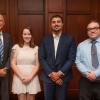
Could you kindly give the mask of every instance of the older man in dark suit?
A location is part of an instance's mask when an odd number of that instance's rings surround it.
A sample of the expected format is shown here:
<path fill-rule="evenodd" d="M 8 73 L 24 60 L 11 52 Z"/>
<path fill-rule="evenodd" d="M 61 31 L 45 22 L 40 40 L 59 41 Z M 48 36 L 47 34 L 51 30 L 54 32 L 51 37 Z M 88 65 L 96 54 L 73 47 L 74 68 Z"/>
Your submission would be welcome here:
<path fill-rule="evenodd" d="M 76 46 L 75 41 L 73 37 L 67 34 L 65 34 L 62 32 L 63 26 L 63 20 L 61 16 L 57 15 L 56 15 L 52 17 L 50 21 L 51 31 L 52 34 L 50 34 L 44 38 L 41 42 L 39 50 L 39 55 L 41 66 L 42 73 L 41 74 L 41 79 L 43 80 L 44 86 L 44 90 L 45 100 L 55 100 L 56 97 L 56 100 L 66 100 L 67 90 L 68 84 L 70 79 L 72 79 L 71 67 L 73 64 L 75 59 L 76 51 Z"/>
<path fill-rule="evenodd" d="M 3 31 L 2 30 L 5 24 L 4 18 L 3 15 L 0 14 L 0 90 L 1 96 L 0 100 L 9 100 L 8 89 L 8 78 L 9 74 L 8 76 L 9 66 L 9 61 L 11 46 L 11 39 L 9 35 L 10 34 L 3 33 Z"/>

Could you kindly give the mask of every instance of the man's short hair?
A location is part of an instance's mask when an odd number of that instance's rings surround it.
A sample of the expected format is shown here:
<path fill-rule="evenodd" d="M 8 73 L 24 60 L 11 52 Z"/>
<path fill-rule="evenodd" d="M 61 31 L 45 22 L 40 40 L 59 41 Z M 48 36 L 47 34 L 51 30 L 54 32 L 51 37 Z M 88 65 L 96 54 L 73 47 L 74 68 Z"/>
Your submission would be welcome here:
<path fill-rule="evenodd" d="M 50 20 L 50 21 L 54 18 L 60 18 L 62 21 L 63 24 L 63 20 L 62 16 L 59 15 L 55 15 L 51 17 Z"/>
<path fill-rule="evenodd" d="M 100 27 L 100 24 L 98 20 L 94 19 L 93 19 L 91 20 L 90 20 L 88 24 L 93 23 L 91 22 L 95 23 L 98 23 Z"/>

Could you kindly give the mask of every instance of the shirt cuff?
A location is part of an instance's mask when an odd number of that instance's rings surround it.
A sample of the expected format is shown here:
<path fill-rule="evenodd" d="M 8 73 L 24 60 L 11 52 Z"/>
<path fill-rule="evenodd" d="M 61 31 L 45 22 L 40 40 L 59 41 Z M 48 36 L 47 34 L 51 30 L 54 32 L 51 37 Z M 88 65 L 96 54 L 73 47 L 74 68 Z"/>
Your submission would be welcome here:
<path fill-rule="evenodd" d="M 47 76 L 51 77 L 52 73 L 51 73 Z"/>
<path fill-rule="evenodd" d="M 59 74 L 63 76 L 64 76 L 64 73 L 62 71 L 58 71 Z"/>

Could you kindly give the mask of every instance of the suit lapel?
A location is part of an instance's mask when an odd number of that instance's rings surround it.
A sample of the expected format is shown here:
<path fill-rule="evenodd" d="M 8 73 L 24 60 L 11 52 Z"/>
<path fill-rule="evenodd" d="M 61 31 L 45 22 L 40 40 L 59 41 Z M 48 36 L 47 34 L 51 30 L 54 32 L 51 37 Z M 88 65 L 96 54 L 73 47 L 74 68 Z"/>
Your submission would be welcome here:
<path fill-rule="evenodd" d="M 7 43 L 7 38 L 5 34 L 3 32 L 3 37 L 4 49 L 4 57 L 5 59 L 5 55 Z"/>
<path fill-rule="evenodd" d="M 58 57 L 59 59 L 59 57 L 61 53 L 60 54 L 63 44 L 63 40 L 64 42 L 63 38 L 63 34 L 61 34 L 58 45 L 57 49 L 56 60 L 56 62 Z"/>
<path fill-rule="evenodd" d="M 54 40 L 52 35 L 51 34 L 49 38 L 49 42 L 48 45 L 49 43 L 48 47 L 50 48 L 50 51 L 52 55 L 50 55 L 53 59 L 54 62 L 56 59 L 56 64 L 59 59 L 60 54 L 61 55 L 60 51 L 61 52 L 64 40 L 64 38 L 63 34 L 61 34 L 58 45 L 57 49 L 56 58 L 55 55 L 55 51 L 54 44 Z"/>
<path fill-rule="evenodd" d="M 54 40 L 52 35 L 50 35 L 49 42 L 51 43 L 47 43 L 50 45 L 48 45 L 50 48 L 50 52 L 52 53 L 51 57 L 52 56 L 54 61 L 55 57 L 55 53 L 54 44 Z"/>

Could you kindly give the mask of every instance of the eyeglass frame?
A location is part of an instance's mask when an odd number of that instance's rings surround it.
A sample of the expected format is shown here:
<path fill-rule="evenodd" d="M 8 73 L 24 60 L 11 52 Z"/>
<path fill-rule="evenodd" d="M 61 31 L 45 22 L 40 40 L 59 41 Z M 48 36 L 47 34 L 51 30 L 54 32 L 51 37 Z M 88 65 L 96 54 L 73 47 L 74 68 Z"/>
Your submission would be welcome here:
<path fill-rule="evenodd" d="M 99 27 L 89 28 L 87 28 L 87 31 L 96 30 L 100 29 L 100 25 Z"/>

